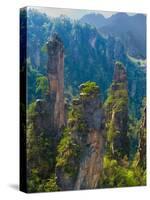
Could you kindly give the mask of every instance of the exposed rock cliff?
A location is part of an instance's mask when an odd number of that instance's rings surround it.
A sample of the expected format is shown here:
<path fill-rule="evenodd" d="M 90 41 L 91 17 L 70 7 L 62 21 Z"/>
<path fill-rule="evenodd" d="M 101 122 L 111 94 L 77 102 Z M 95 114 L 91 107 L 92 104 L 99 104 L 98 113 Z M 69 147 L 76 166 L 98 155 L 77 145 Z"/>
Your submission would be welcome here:
<path fill-rule="evenodd" d="M 122 83 L 120 82 L 124 83 L 124 86 L 127 90 L 127 75 L 124 67 L 123 64 L 119 63 L 121 62 L 116 62 L 114 70 L 114 78 L 113 79 L 116 84 L 118 83 Z"/>
<path fill-rule="evenodd" d="M 65 122 L 64 115 L 64 53 L 63 44 L 59 38 L 55 33 L 47 43 L 48 55 L 47 74 L 49 86 L 49 92 L 43 95 L 43 99 L 38 99 L 33 103 L 29 106 L 28 117 L 29 121 L 28 125 L 27 142 L 27 159 L 28 165 L 27 163 L 28 179 L 29 185 L 31 184 L 30 180 L 32 180 L 33 176 L 38 176 L 36 178 L 47 179 L 53 175 L 55 166 L 55 162 L 56 148 L 58 144 L 59 139 L 62 132 L 62 128 Z M 35 185 L 30 190 L 35 192 Z M 39 189 L 40 192 L 43 189 Z"/>
<path fill-rule="evenodd" d="M 139 156 L 138 165 L 142 167 L 144 169 L 146 169 L 146 107 L 144 107 L 143 111 L 143 115 L 141 119 L 139 133 L 139 146 L 138 150 Z"/>
<path fill-rule="evenodd" d="M 48 54 L 48 62 L 47 67 L 48 77 L 50 88 L 50 94 L 51 110 L 50 108 L 51 116 L 51 123 L 50 121 L 51 127 L 52 129 L 58 132 L 62 127 L 63 126 L 65 121 L 64 116 L 64 47 L 62 42 L 56 33 L 50 39 L 47 44 Z"/>
<path fill-rule="evenodd" d="M 81 105 L 83 116 L 83 120 L 85 123 L 87 132 L 85 134 L 85 138 L 81 141 L 83 148 L 84 146 L 83 152 L 83 156 L 81 159 L 79 170 L 75 186 L 75 189 L 96 188 L 98 184 L 99 179 L 101 175 L 103 163 L 103 136 L 104 132 L 103 121 L 103 116 L 101 104 L 99 94 L 99 90 L 98 86 L 97 86 L 92 83 L 88 82 L 80 86 L 80 97 Z"/>
<path fill-rule="evenodd" d="M 107 122 L 106 124 L 107 128 L 107 137 L 109 152 L 116 160 L 117 158 L 122 157 L 123 158 L 126 154 L 128 157 L 129 151 L 129 140 L 127 135 L 128 125 L 128 98 L 127 85 L 127 81 L 126 72 L 124 66 L 119 62 L 118 61 L 115 65 L 114 72 L 114 77 L 113 82 L 109 90 L 109 92 L 108 97 L 105 103 L 106 114 Z"/>
<path fill-rule="evenodd" d="M 74 158 L 72 157 L 68 160 L 68 164 L 74 171 L 74 179 L 72 179 L 72 187 L 70 188 L 71 185 L 69 180 L 69 176 L 67 176 L 67 171 L 66 174 L 64 168 L 59 165 L 58 176 L 60 187 L 67 190 L 69 186 L 70 189 L 89 189 L 98 187 L 98 182 L 101 175 L 103 163 L 103 136 L 104 132 L 103 119 L 104 121 L 103 114 L 99 94 L 99 87 L 95 83 L 91 82 L 86 83 L 81 85 L 80 88 L 80 95 L 79 99 L 75 99 L 73 102 L 73 108 L 71 112 L 69 117 L 68 124 L 69 134 L 72 139 L 75 147 L 76 144 L 79 150 L 78 154 L 74 154 Z M 78 158 L 75 163 L 76 158 Z M 66 183 L 67 180 L 67 185 Z"/>

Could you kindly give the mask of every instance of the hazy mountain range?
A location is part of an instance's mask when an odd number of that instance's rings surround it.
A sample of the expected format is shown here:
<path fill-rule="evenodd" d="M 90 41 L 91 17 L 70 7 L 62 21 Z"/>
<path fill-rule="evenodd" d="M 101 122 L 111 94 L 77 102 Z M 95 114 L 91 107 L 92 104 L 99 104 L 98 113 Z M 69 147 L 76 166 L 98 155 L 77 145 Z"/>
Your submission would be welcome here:
<path fill-rule="evenodd" d="M 145 42 L 141 35 L 136 44 L 133 40 L 127 44 L 125 39 L 131 36 L 126 30 L 133 26 L 130 25 L 130 20 L 137 20 L 137 24 L 142 24 L 140 19 L 146 17 L 142 15 L 136 15 L 131 17 L 125 14 L 117 14 L 105 20 L 112 21 L 110 24 L 114 24 L 118 20 L 120 23 L 126 19 L 124 25 L 126 28 L 124 26 L 124 33 L 122 30 L 122 35 L 118 30 L 120 25 L 112 28 L 114 30 L 114 34 L 108 29 L 112 26 L 104 26 L 98 29 L 86 23 L 84 23 L 78 20 L 74 21 L 67 17 L 50 18 L 46 15 L 34 10 L 29 10 L 27 18 L 27 48 L 28 68 L 30 72 L 28 75 L 29 76 L 28 85 L 29 92 L 28 98 L 30 104 L 35 98 L 40 98 L 42 97 L 36 94 L 36 78 L 46 74 L 47 57 L 46 46 L 48 39 L 53 33 L 57 33 L 63 42 L 65 54 L 64 76 L 65 88 L 65 96 L 70 99 L 71 96 L 78 94 L 78 86 L 82 83 L 88 81 L 95 81 L 100 86 L 102 99 L 106 99 L 107 91 L 112 81 L 114 69 L 114 64 L 117 60 L 123 63 L 127 71 L 128 87 L 130 100 L 129 102 L 131 112 L 138 116 L 139 116 L 142 100 L 146 93 L 146 88 L 145 84 L 146 78 L 145 70 L 146 64 L 142 61 L 136 58 L 128 56 L 129 52 L 128 49 L 135 49 L 133 44 L 137 45 L 137 51 L 136 56 L 141 55 L 140 53 L 143 53 L 138 46 L 140 39 L 142 44 Z M 104 28 L 105 28 L 107 34 L 104 38 Z M 113 35 L 119 33 L 119 38 Z M 126 37 L 123 39 L 120 37 Z M 103 29 L 103 34 L 101 33 Z"/>
<path fill-rule="evenodd" d="M 102 34 L 106 37 L 111 36 L 113 36 L 120 39 L 124 45 L 129 55 L 138 58 L 146 59 L 146 16 L 143 14 L 137 14 L 133 16 L 129 16 L 128 14 L 124 13 L 119 13 L 115 14 L 108 18 L 105 18 L 102 14 L 98 14 L 92 13 L 90 14 L 85 15 L 79 20 L 83 23 L 86 23 L 95 26 L 99 31 Z"/>
<path fill-rule="evenodd" d="M 20 48 L 21 46 L 20 67 L 21 81 L 26 94 L 21 95 L 25 100 L 20 103 L 21 111 L 21 125 L 23 138 L 21 147 L 27 149 L 23 149 L 24 154 L 21 160 L 26 159 L 22 165 L 26 170 L 24 182 L 26 186 L 25 190 L 28 192 L 42 192 L 87 189 L 120 187 L 131 186 L 139 186 L 146 185 L 146 90 L 146 46 L 145 42 L 146 38 L 146 17 L 142 15 L 129 16 L 122 13 L 116 14 L 106 19 L 101 15 L 92 14 L 85 16 L 80 20 L 75 20 L 65 16 L 55 17 L 50 17 L 34 9 L 23 9 L 20 15 Z"/>

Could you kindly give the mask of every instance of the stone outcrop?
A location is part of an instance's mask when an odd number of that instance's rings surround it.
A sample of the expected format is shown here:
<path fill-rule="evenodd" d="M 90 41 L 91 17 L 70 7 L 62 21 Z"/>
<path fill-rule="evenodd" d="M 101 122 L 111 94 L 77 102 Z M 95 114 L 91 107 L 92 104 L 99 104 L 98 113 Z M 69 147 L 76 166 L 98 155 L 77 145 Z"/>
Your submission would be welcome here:
<path fill-rule="evenodd" d="M 81 139 L 81 145 L 83 148 L 83 150 L 78 173 L 77 178 L 75 185 L 75 189 L 87 189 L 96 188 L 102 172 L 103 166 L 103 140 L 104 128 L 103 124 L 104 122 L 103 113 L 100 100 L 99 93 L 99 89 L 97 86 L 91 87 L 91 90 L 87 91 L 87 93 L 83 91 L 86 90 L 87 85 L 86 83 L 80 86 L 80 104 L 77 106 L 81 107 L 82 116 L 82 120 L 83 120 L 86 126 L 85 131 L 85 135 L 81 136 L 78 136 L 80 141 L 80 137 Z"/>
<path fill-rule="evenodd" d="M 127 135 L 128 125 L 128 97 L 127 80 L 126 71 L 124 67 L 120 62 L 116 62 L 114 70 L 114 75 L 113 82 L 111 86 L 109 91 L 108 98 L 106 101 L 105 106 L 107 122 L 106 121 L 107 131 L 107 139 L 108 143 L 107 145 L 109 149 L 110 154 L 116 159 L 123 158 L 126 154 L 128 157 L 129 153 L 129 139 Z"/>
<path fill-rule="evenodd" d="M 90 189 L 98 187 L 98 183 L 102 173 L 103 165 L 103 150 L 104 144 L 103 146 L 104 126 L 104 120 L 103 111 L 101 105 L 99 93 L 99 87 L 95 83 L 91 82 L 84 83 L 80 87 L 80 96 L 78 99 L 74 99 L 73 102 L 72 115 L 68 120 L 68 124 L 69 134 L 74 142 L 73 143 L 79 147 L 79 153 L 73 158 L 72 156 L 68 163 L 68 168 L 72 167 L 71 168 L 75 173 L 74 179 L 68 177 L 63 168 L 58 170 L 58 177 L 60 186 L 63 190 L 72 189 Z"/>
<path fill-rule="evenodd" d="M 51 123 L 51 128 L 57 132 L 63 127 L 65 121 L 64 106 L 64 47 L 62 42 L 56 33 L 50 38 L 50 39 L 47 44 L 48 56 L 48 62 L 47 67 L 48 77 L 50 90 L 50 94 L 51 110 L 50 108 L 51 116 L 51 120 L 50 125 Z"/>
<path fill-rule="evenodd" d="M 113 77 L 114 82 L 119 83 L 123 82 L 123 84 L 124 82 L 126 87 L 127 85 L 127 76 L 126 71 L 122 63 L 118 62 L 115 63 L 114 72 L 114 79 Z"/>
<path fill-rule="evenodd" d="M 62 132 L 62 128 L 65 122 L 64 105 L 64 49 L 63 44 L 59 37 L 55 33 L 50 39 L 47 44 L 48 54 L 47 74 L 49 85 L 49 94 L 46 93 L 43 99 L 37 99 L 32 105 L 32 112 L 30 112 L 28 117 L 30 122 L 28 126 L 27 146 L 28 152 L 28 170 L 27 168 L 28 173 L 28 177 L 32 177 L 32 173 L 33 169 L 38 168 L 38 172 L 37 173 L 40 178 L 48 179 L 54 171 L 55 165 L 55 159 L 56 151 L 59 139 Z"/>
<path fill-rule="evenodd" d="M 37 134 L 37 136 L 41 133 L 43 132 L 48 135 L 50 131 L 50 125 L 49 121 L 50 119 L 50 115 L 49 111 L 50 107 L 49 103 L 45 100 L 39 99 L 37 99 L 35 105 L 35 111 L 36 115 L 34 115 L 34 119 L 33 121 L 35 125 L 34 129 L 36 134 Z"/>
<path fill-rule="evenodd" d="M 146 107 L 144 107 L 143 111 L 143 115 L 141 119 L 139 133 L 139 145 L 138 152 L 139 156 L 138 161 L 138 165 L 142 167 L 144 169 L 146 169 Z"/>

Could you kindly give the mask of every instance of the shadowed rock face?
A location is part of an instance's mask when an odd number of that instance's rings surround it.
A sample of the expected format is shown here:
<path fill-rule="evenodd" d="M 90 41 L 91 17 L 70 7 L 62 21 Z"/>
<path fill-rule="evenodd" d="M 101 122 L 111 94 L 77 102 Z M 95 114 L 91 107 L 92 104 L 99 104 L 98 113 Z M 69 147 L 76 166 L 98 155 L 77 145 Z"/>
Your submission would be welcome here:
<path fill-rule="evenodd" d="M 46 179 L 50 176 L 50 174 L 54 169 L 54 156 L 56 153 L 56 149 L 61 132 L 61 129 L 64 124 L 64 55 L 63 44 L 56 34 L 47 42 L 48 55 L 47 74 L 48 78 L 50 90 L 48 96 L 46 93 L 46 98 L 42 99 L 37 99 L 34 106 L 34 111 L 30 118 L 31 123 L 29 127 L 29 136 L 28 147 L 31 151 L 30 156 L 28 158 L 28 175 L 32 177 L 32 168 L 39 168 L 39 176 Z M 36 155 L 32 156 L 32 147 L 38 149 Z M 34 139 L 30 140 L 30 133 Z M 47 148 L 50 153 L 47 153 Z M 43 171 L 43 166 L 45 167 Z M 41 165 L 44 163 L 45 165 Z"/>
<path fill-rule="evenodd" d="M 101 174 L 103 165 L 103 139 L 102 132 L 100 133 L 99 131 L 92 129 L 88 134 L 86 142 L 86 146 L 84 149 L 84 155 L 82 159 L 80 164 L 79 171 L 75 185 L 75 189 L 88 189 L 97 188 L 98 184 L 98 182 L 100 179 Z"/>
<path fill-rule="evenodd" d="M 129 140 L 127 135 L 128 123 L 128 101 L 125 103 L 121 103 L 121 105 L 119 109 L 118 110 L 114 109 L 112 113 L 112 121 L 114 124 L 117 134 L 117 135 L 114 139 L 114 151 L 118 149 L 122 157 L 129 154 Z M 124 98 L 122 93 L 121 95 L 121 91 L 127 92 L 127 77 L 125 68 L 122 63 L 117 62 L 115 65 L 114 72 L 114 86 L 116 86 L 114 93 L 120 93 L 120 95 L 118 97 L 120 96 L 120 100 L 126 100 L 124 99 L 128 97 L 125 94 Z M 121 102 L 115 102 L 118 104 Z M 119 83 L 119 87 L 118 85 Z"/>
<path fill-rule="evenodd" d="M 138 151 L 139 155 L 138 165 L 142 167 L 144 169 L 146 169 L 146 106 L 144 109 L 143 115 L 141 119 L 140 125 L 139 136 L 140 138 Z"/>
<path fill-rule="evenodd" d="M 117 62 L 115 65 L 114 72 L 114 80 L 116 83 L 121 82 L 127 82 L 127 77 L 126 72 L 124 67 L 121 63 Z"/>
<path fill-rule="evenodd" d="M 83 115 L 82 121 L 83 120 L 86 126 L 86 130 L 84 134 L 80 134 L 78 139 L 81 143 L 80 145 L 84 148 L 83 149 L 82 156 L 80 160 L 79 173 L 78 171 L 77 179 L 75 185 L 75 189 L 90 189 L 95 188 L 98 186 L 98 182 L 100 178 L 103 166 L 103 136 L 104 132 L 103 119 L 104 121 L 103 113 L 100 102 L 99 93 L 97 90 L 95 94 L 94 94 L 92 89 L 92 94 L 87 95 L 89 96 L 84 96 L 84 95 L 81 91 L 80 94 L 80 105 L 78 105 L 82 111 L 81 111 Z"/>
<path fill-rule="evenodd" d="M 69 131 L 68 135 L 71 139 L 73 145 L 69 151 L 74 152 L 72 156 L 67 160 L 67 169 L 71 169 L 73 175 L 69 176 L 68 171 L 63 165 L 58 167 L 57 167 L 56 171 L 58 179 L 58 184 L 62 190 L 68 190 L 91 189 L 97 188 L 100 178 L 102 174 L 103 166 L 103 156 L 104 144 L 103 140 L 105 131 L 104 128 L 104 118 L 103 111 L 100 100 L 99 91 L 99 87 L 95 83 L 91 82 L 86 82 L 80 86 L 80 97 L 73 100 L 72 110 L 70 114 L 70 118 L 67 123 L 67 127 Z M 77 151 L 74 149 L 77 148 Z M 62 157 L 63 160 L 63 154 Z"/>
<path fill-rule="evenodd" d="M 111 155 L 116 159 L 120 157 L 123 158 L 126 154 L 128 157 L 129 151 L 129 139 L 127 135 L 128 125 L 128 99 L 127 84 L 127 80 L 126 71 L 122 63 L 118 62 L 115 64 L 114 71 L 114 75 L 113 82 L 110 88 L 109 97 L 108 95 L 108 100 L 106 100 L 106 108 L 107 128 L 108 146 Z"/>
<path fill-rule="evenodd" d="M 51 122 L 50 122 L 52 129 L 56 130 L 56 131 L 60 129 L 64 124 L 64 79 L 64 47 L 62 42 L 56 33 L 50 39 L 47 44 L 48 54 L 48 62 L 47 67 L 48 77 L 50 89 L 50 93 L 51 111 L 50 109 L 51 115 Z"/>
<path fill-rule="evenodd" d="M 78 155 L 75 153 L 68 159 L 67 164 L 67 172 L 63 165 L 56 168 L 56 173 L 58 180 L 58 184 L 62 190 L 75 189 L 88 189 L 97 188 L 100 177 L 102 173 L 103 163 L 103 152 L 104 144 L 103 146 L 104 125 L 104 121 L 103 112 L 100 100 L 100 94 L 99 87 L 93 82 L 87 82 L 82 84 L 80 88 L 80 94 L 79 99 L 73 101 L 73 111 L 75 115 L 75 119 L 74 123 L 70 126 L 69 122 L 67 125 L 70 131 L 69 135 L 70 135 L 73 144 L 68 151 L 74 151 L 74 145 L 78 148 L 76 152 L 79 152 Z M 54 134 L 56 137 L 53 141 L 52 147 L 55 153 L 57 142 L 62 132 L 61 128 L 65 125 L 64 97 L 64 49 L 63 44 L 59 38 L 55 33 L 52 38 L 48 41 L 47 45 L 48 53 L 48 62 L 47 67 L 49 86 L 50 90 L 49 95 L 46 100 L 37 100 L 36 105 L 37 118 L 36 119 L 38 124 L 36 132 L 40 131 L 47 130 L 46 133 Z M 73 175 L 68 174 L 68 169 L 72 168 Z"/>

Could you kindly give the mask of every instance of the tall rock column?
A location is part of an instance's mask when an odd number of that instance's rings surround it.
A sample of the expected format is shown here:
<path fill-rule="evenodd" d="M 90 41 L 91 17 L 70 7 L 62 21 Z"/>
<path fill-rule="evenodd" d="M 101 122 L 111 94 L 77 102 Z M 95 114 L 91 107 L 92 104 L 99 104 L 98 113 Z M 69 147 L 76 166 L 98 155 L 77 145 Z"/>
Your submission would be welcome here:
<path fill-rule="evenodd" d="M 64 124 L 64 78 L 64 48 L 63 43 L 56 33 L 50 38 L 50 39 L 47 44 L 48 56 L 48 62 L 47 67 L 48 77 L 50 89 L 50 98 L 51 106 L 50 104 L 51 110 L 50 109 L 51 114 L 51 120 L 50 125 L 51 123 L 51 127 L 54 131 L 58 132 Z"/>
<path fill-rule="evenodd" d="M 117 159 L 123 158 L 126 154 L 127 157 L 129 154 L 129 139 L 127 135 L 128 123 L 128 95 L 127 80 L 126 71 L 122 63 L 118 62 L 116 62 L 114 69 L 114 76 L 112 84 L 109 90 L 108 97 L 105 103 L 106 118 L 107 120 L 106 124 L 107 132 L 107 146 L 109 154 L 114 158 Z"/>
<path fill-rule="evenodd" d="M 56 162 L 57 170 L 56 168 L 57 179 L 59 187 L 63 190 L 93 189 L 98 187 L 99 181 L 102 175 L 103 165 L 103 151 L 104 149 L 103 140 L 105 132 L 104 127 L 104 119 L 102 106 L 100 100 L 100 92 L 98 87 L 95 82 L 86 82 L 80 86 L 80 94 L 79 98 L 75 98 L 72 103 L 72 109 L 70 110 L 67 125 L 67 127 L 58 147 L 58 155 L 56 159 L 57 163 Z"/>
<path fill-rule="evenodd" d="M 93 189 L 98 187 L 98 183 L 102 174 L 103 164 L 103 149 L 104 151 L 103 139 L 105 131 L 104 130 L 104 119 L 103 112 L 100 100 L 100 94 L 99 87 L 93 82 L 86 82 L 80 86 L 80 103 L 77 107 L 81 108 L 81 119 L 79 120 L 81 128 L 82 128 L 83 130 L 82 125 L 86 131 L 82 133 L 78 134 L 77 133 L 78 141 L 80 141 L 80 145 L 83 149 L 82 154 L 80 160 L 79 173 L 78 171 L 77 179 L 75 185 L 75 189 Z"/>
<path fill-rule="evenodd" d="M 142 167 L 145 171 L 146 167 L 146 105 L 143 110 L 143 114 L 140 121 L 139 137 L 139 141 L 138 156 L 138 165 Z"/>

